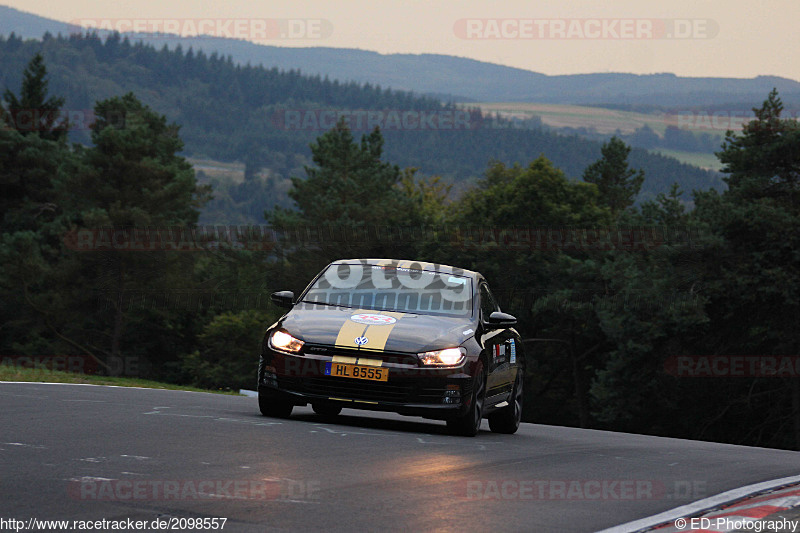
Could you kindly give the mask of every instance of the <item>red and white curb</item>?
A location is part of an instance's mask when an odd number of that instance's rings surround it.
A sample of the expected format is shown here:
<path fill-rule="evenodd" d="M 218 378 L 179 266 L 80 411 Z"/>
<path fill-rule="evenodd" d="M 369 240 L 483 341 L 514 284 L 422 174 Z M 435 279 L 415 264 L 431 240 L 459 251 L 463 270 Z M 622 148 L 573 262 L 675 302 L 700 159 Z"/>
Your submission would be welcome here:
<path fill-rule="evenodd" d="M 682 532 L 703 533 L 722 533 L 743 529 L 755 531 L 765 531 L 754 524 L 778 512 L 800 506 L 800 475 L 755 484 L 739 488 L 646 518 L 605 529 L 595 533 L 637 533 L 641 532 L 674 533 Z M 779 525 L 787 532 L 800 531 L 800 522 L 793 524 L 789 520 Z"/>

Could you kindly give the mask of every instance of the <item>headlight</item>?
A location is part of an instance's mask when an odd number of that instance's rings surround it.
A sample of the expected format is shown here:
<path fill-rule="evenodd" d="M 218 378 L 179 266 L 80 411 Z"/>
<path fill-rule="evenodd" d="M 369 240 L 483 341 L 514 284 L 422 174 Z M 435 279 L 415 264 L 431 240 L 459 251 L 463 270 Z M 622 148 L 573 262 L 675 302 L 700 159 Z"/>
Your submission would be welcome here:
<path fill-rule="evenodd" d="M 304 342 L 294 337 L 283 331 L 277 330 L 270 335 L 269 342 L 270 347 L 276 350 L 291 353 L 299 353 L 303 346 Z"/>
<path fill-rule="evenodd" d="M 466 355 L 466 349 L 462 347 L 450 348 L 442 350 L 426 352 L 418 354 L 420 361 L 425 365 L 431 365 L 452 366 L 460 364 L 464 359 Z"/>

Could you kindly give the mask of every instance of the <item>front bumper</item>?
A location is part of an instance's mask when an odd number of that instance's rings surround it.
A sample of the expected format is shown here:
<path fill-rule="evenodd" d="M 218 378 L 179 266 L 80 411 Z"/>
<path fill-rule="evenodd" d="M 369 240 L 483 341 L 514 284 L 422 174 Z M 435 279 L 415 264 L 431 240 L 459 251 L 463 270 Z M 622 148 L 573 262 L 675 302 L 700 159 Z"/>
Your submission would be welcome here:
<path fill-rule="evenodd" d="M 378 381 L 330 376 L 324 374 L 325 363 L 334 360 L 334 356 L 305 355 L 294 356 L 267 349 L 261 357 L 258 376 L 258 389 L 260 393 L 278 395 L 296 405 L 318 402 L 334 403 L 349 408 L 396 412 L 401 414 L 440 419 L 446 419 L 462 412 L 471 397 L 472 377 L 465 372 L 469 365 L 466 360 L 460 367 L 442 368 L 426 368 L 410 365 L 406 354 L 404 363 L 396 356 L 389 354 L 385 356 L 382 366 L 389 369 L 388 381 Z M 361 354 L 375 358 L 377 354 Z"/>

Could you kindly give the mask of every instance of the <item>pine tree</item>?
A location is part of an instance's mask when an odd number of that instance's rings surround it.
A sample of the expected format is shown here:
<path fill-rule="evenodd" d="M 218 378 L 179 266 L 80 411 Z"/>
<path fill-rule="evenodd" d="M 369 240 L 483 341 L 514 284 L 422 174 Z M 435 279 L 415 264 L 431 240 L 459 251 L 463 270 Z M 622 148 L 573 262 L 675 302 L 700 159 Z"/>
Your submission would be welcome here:
<path fill-rule="evenodd" d="M 745 124 L 741 135 L 728 130 L 721 152 L 717 152 L 717 156 L 724 165 L 722 172 L 730 174 L 725 179 L 734 195 L 743 198 L 770 198 L 779 204 L 789 206 L 796 214 L 798 206 L 798 190 L 800 186 L 800 131 L 797 120 L 782 119 L 783 104 L 776 90 L 772 90 L 760 108 L 753 109 L 757 119 Z"/>
<path fill-rule="evenodd" d="M 68 122 L 59 115 L 64 102 L 64 98 L 58 97 L 47 98 L 47 90 L 48 84 L 46 67 L 42 56 L 37 53 L 29 63 L 24 72 L 22 85 L 19 98 L 7 88 L 3 95 L 7 108 L 5 112 L 0 107 L 0 118 L 23 135 L 34 133 L 47 140 L 56 140 L 65 139 L 68 129 Z"/>
<path fill-rule="evenodd" d="M 92 127 L 93 148 L 85 150 L 81 170 L 62 185 L 64 190 L 81 191 L 75 195 L 72 210 L 77 213 L 76 222 L 87 228 L 113 228 L 118 231 L 127 228 L 146 228 L 185 227 L 197 223 L 200 208 L 207 199 L 209 190 L 197 185 L 194 172 L 190 164 L 178 154 L 183 146 L 176 124 L 168 124 L 165 117 L 156 113 L 139 101 L 131 92 L 123 96 L 98 102 L 95 107 L 96 120 Z M 147 254 L 124 251 L 126 243 L 134 243 L 135 235 L 128 233 L 121 250 L 114 249 L 99 255 L 87 256 L 80 265 L 79 279 L 91 279 L 94 288 L 102 287 L 112 313 L 103 313 L 113 319 L 113 324 L 106 325 L 110 346 L 109 354 L 116 358 L 123 352 L 123 340 L 128 322 L 133 320 L 124 306 L 124 294 L 131 290 L 152 290 L 162 284 L 186 282 L 176 278 L 172 280 L 162 275 L 152 276 L 153 262 Z M 180 258 L 168 257 L 160 268 L 167 272 L 186 267 L 171 267 L 172 262 L 187 261 L 184 253 Z M 158 242 L 160 237 L 151 233 L 145 238 L 150 242 Z"/>
<path fill-rule="evenodd" d="M 722 151 L 717 153 L 730 188 L 721 195 L 713 192 L 695 193 L 695 216 L 713 231 L 712 247 L 705 254 L 706 270 L 715 274 L 708 286 L 708 311 L 716 325 L 714 333 L 706 342 L 713 353 L 739 353 L 772 355 L 795 354 L 800 350 L 800 332 L 796 324 L 800 311 L 800 205 L 797 193 L 800 170 L 800 123 L 796 120 L 780 118 L 783 104 L 774 89 L 759 109 L 754 109 L 756 118 L 745 125 L 741 133 L 728 131 Z M 800 448 L 800 410 L 780 406 L 800 405 L 800 386 L 787 379 L 778 386 L 742 386 L 732 394 L 738 400 L 718 408 L 740 424 L 747 418 L 752 432 L 776 446 Z M 762 398 L 759 404 L 753 404 L 751 398 Z"/>
<path fill-rule="evenodd" d="M 381 161 L 384 139 L 377 127 L 371 134 L 362 136 L 360 144 L 356 143 L 346 122 L 343 118 L 333 129 L 319 137 L 317 141 L 310 145 L 316 167 L 306 166 L 307 179 L 294 177 L 289 195 L 296 203 L 298 210 L 295 214 L 282 210 L 264 214 L 274 223 L 282 226 L 297 215 L 309 224 L 331 223 L 344 224 L 380 224 L 397 223 L 412 224 L 417 221 L 412 201 L 399 187 L 402 175 L 398 166 Z"/>
<path fill-rule="evenodd" d="M 602 199 L 611 209 L 615 216 L 632 206 L 644 182 L 644 173 L 641 169 L 637 171 L 629 168 L 627 159 L 631 148 L 615 136 L 602 146 L 602 158 L 588 166 L 584 172 L 583 177 L 585 182 L 597 184 Z"/>

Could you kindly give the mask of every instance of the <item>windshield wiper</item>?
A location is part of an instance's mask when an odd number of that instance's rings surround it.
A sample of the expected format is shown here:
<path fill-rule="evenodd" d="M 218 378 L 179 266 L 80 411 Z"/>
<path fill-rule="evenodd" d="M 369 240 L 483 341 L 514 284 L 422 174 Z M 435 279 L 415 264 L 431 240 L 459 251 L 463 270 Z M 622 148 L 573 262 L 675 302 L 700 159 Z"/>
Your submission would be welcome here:
<path fill-rule="evenodd" d="M 341 304 L 337 304 L 325 302 L 317 301 L 301 300 L 301 301 L 297 303 L 304 303 L 317 305 L 330 306 L 338 307 L 353 308 L 350 306 Z"/>

